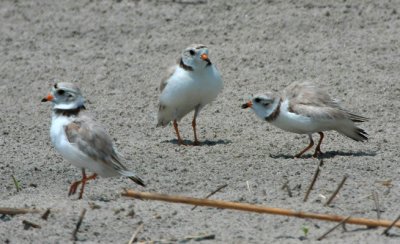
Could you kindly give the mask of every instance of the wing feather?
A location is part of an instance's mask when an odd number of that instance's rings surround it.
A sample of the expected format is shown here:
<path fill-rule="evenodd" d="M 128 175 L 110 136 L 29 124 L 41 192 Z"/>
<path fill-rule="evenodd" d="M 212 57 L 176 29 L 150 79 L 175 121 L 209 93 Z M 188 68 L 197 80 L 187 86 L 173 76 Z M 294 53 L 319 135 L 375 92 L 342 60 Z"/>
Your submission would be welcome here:
<path fill-rule="evenodd" d="M 318 119 L 349 119 L 355 122 L 360 122 L 368 120 L 361 116 L 356 115 L 349 112 L 341 108 L 337 101 L 331 98 L 328 93 L 316 86 L 310 83 L 306 82 L 295 82 L 288 86 L 284 91 L 283 95 L 283 99 L 289 99 L 289 111 L 298 114 L 302 114 L 306 116 Z"/>
<path fill-rule="evenodd" d="M 160 92 L 162 92 L 167 85 L 168 83 L 169 78 L 172 76 L 175 71 L 177 67 L 177 65 L 175 65 L 168 68 L 166 73 L 163 77 L 160 84 Z"/>
<path fill-rule="evenodd" d="M 83 118 L 79 118 L 75 120 L 67 126 L 65 128 L 65 132 L 68 140 L 71 144 L 75 146 L 81 151 L 87 155 L 94 160 L 102 162 L 113 167 L 118 172 L 122 170 L 128 170 L 121 162 L 116 151 L 113 146 L 112 141 L 106 130 L 86 116 Z"/>

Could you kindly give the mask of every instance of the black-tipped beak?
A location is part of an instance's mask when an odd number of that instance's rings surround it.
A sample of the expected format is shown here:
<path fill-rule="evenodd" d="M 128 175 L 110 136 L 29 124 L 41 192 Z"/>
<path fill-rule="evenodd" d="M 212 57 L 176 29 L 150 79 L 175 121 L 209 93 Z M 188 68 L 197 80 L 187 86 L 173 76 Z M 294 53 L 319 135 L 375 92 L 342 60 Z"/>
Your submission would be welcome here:
<path fill-rule="evenodd" d="M 201 55 L 201 59 L 205 61 L 206 63 L 207 61 L 207 66 L 211 65 L 211 63 L 210 58 L 209 60 L 207 53 L 206 55 L 205 53 Z"/>
<path fill-rule="evenodd" d="M 246 103 L 241 106 L 243 108 L 241 109 L 245 109 L 251 107 L 252 107 L 252 102 L 250 101 Z"/>
<path fill-rule="evenodd" d="M 50 93 L 40 101 L 43 102 L 52 101 L 54 98 L 54 96 Z"/>

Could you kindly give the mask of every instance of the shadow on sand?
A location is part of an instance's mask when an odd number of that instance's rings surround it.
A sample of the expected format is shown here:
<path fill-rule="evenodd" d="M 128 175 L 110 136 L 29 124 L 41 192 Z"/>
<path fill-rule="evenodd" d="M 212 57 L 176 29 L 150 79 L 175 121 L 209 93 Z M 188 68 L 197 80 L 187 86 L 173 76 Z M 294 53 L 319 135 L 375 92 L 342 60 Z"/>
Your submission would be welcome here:
<path fill-rule="evenodd" d="M 220 140 L 222 139 L 214 141 L 210 140 L 200 141 L 200 145 L 197 146 L 207 146 L 224 145 L 230 144 L 233 142 L 229 140 Z M 178 145 L 178 141 L 177 139 L 174 139 L 170 140 L 162 141 L 162 143 L 169 143 Z M 184 143 L 189 146 L 193 146 L 193 141 L 188 140 L 184 140 Z"/>
<path fill-rule="evenodd" d="M 367 152 L 363 151 L 349 151 L 345 152 L 341 151 L 329 151 L 325 152 L 321 155 L 317 157 L 320 159 L 324 159 L 333 158 L 336 156 L 346 156 L 361 157 L 376 156 L 376 152 L 370 151 Z M 285 154 L 275 154 L 277 155 L 270 154 L 270 157 L 273 158 L 282 158 L 287 159 L 294 158 L 294 153 L 293 155 Z M 300 157 L 306 159 L 313 158 L 312 155 L 313 154 L 307 154 Z"/>

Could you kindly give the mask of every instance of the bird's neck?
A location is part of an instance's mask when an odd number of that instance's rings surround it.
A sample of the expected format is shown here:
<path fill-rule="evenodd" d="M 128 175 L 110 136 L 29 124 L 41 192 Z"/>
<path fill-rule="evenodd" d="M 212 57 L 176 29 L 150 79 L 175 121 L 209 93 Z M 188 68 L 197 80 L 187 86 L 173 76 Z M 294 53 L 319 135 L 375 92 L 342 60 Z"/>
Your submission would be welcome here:
<path fill-rule="evenodd" d="M 184 63 L 183 59 L 181 57 L 179 64 L 179 66 L 183 69 L 187 71 L 192 71 L 194 70 L 193 67 L 188 65 Z"/>
<path fill-rule="evenodd" d="M 65 117 L 77 116 L 81 111 L 87 109 L 83 106 L 85 105 L 83 105 L 76 108 L 70 109 L 53 109 L 53 112 L 55 116 L 67 116 Z"/>
<path fill-rule="evenodd" d="M 281 98 L 276 98 L 273 103 L 270 110 L 268 111 L 267 115 L 264 119 L 268 122 L 272 122 L 273 121 L 279 116 L 280 112 L 280 106 L 282 101 Z"/>

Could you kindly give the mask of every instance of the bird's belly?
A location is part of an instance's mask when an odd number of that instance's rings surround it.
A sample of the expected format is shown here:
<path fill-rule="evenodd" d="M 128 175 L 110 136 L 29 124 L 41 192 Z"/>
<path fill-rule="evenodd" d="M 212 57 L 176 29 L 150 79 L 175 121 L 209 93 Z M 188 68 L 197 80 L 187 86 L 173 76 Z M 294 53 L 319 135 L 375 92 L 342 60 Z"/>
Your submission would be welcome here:
<path fill-rule="evenodd" d="M 86 169 L 103 177 L 109 177 L 119 175 L 112 167 L 107 166 L 107 164 L 103 162 L 95 160 L 85 154 L 77 148 L 72 144 L 67 141 L 63 141 L 56 148 L 63 157 L 67 160 L 73 165 L 77 167 Z"/>
<path fill-rule="evenodd" d="M 65 135 L 60 135 L 56 138 L 52 139 L 55 149 L 68 161 L 73 165 L 79 168 L 91 168 L 91 162 L 92 160 L 73 145 L 68 141 Z"/>
<path fill-rule="evenodd" d="M 331 130 L 332 128 L 332 122 L 328 120 L 327 121 L 321 120 L 316 120 L 309 117 L 300 115 L 293 113 L 288 112 L 279 115 L 277 119 L 271 123 L 281 129 L 291 132 L 301 134 L 308 134 L 322 131 Z"/>
<path fill-rule="evenodd" d="M 212 81 L 204 81 L 189 79 L 191 80 L 178 81 L 174 84 L 170 84 L 164 89 L 166 89 L 160 98 L 160 103 L 164 105 L 171 114 L 171 116 L 175 117 L 179 119 L 181 118 L 194 109 L 195 107 L 200 105 L 202 107 L 211 102 L 215 99 L 222 88 L 219 84 Z"/>
<path fill-rule="evenodd" d="M 98 162 L 93 159 L 84 153 L 80 150 L 75 145 L 70 143 L 67 138 L 64 130 L 64 126 L 60 126 L 57 122 L 55 125 L 51 127 L 51 140 L 55 148 L 63 157 L 65 159 L 75 166 L 75 167 L 87 169 L 92 172 L 99 174 L 101 176 L 105 177 L 118 175 L 116 171 L 102 162 Z"/>
<path fill-rule="evenodd" d="M 203 84 L 199 81 L 192 81 L 186 83 L 188 84 L 183 84 L 174 88 L 171 87 L 170 92 L 169 90 L 161 100 L 166 100 L 165 102 L 171 105 L 177 106 L 187 104 L 196 105 L 200 103 L 208 103 L 215 99 L 219 92 L 219 89 L 214 88 L 214 87 L 207 84 Z"/>

